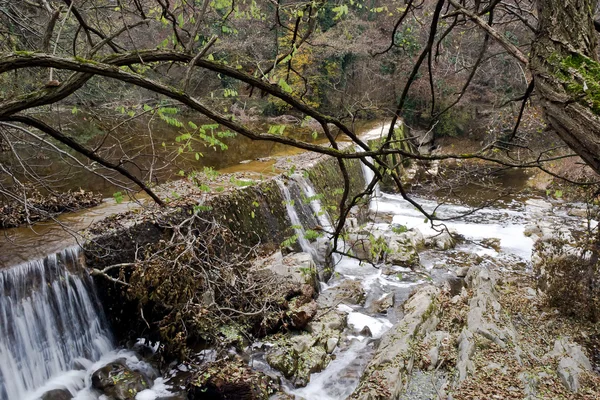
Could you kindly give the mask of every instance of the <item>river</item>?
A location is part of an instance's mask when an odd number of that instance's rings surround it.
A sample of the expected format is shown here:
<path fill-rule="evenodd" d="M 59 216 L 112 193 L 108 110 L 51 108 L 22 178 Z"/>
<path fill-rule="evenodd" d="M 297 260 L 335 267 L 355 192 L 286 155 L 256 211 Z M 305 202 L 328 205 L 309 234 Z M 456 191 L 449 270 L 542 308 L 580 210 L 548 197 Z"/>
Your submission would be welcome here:
<path fill-rule="evenodd" d="M 36 400 L 42 393 L 55 388 L 66 388 L 79 400 L 99 399 L 90 388 L 90 373 L 111 360 L 124 359 L 132 368 L 149 369 L 133 352 L 117 348 L 106 324 L 102 308 L 98 303 L 91 280 L 84 271 L 84 263 L 78 249 L 70 246 L 71 242 L 56 234 L 60 225 L 50 225 L 49 236 L 12 236 L 16 244 L 37 248 L 22 257 L 29 259 L 41 253 L 50 254 L 0 271 L 0 286 L 5 290 L 0 302 L 0 400 Z M 525 227 L 533 221 L 543 218 L 571 226 L 581 226 L 581 219 L 569 216 L 561 204 L 551 204 L 540 198 L 505 200 L 500 207 L 490 207 L 474 212 L 467 206 L 460 204 L 439 204 L 435 200 L 416 197 L 416 201 L 429 212 L 435 212 L 439 218 L 453 218 L 444 223 L 445 228 L 463 238 L 457 245 L 446 249 L 430 246 L 419 251 L 420 268 L 410 268 L 363 263 L 351 257 L 334 256 L 335 272 L 330 280 L 322 283 L 322 295 L 349 280 L 359 282 L 366 294 L 365 304 L 338 304 L 336 309 L 346 315 L 347 325 L 334 353 L 334 359 L 323 371 L 313 374 L 307 387 L 296 388 L 284 379 L 285 391 L 299 399 L 344 400 L 354 391 L 379 339 L 403 316 L 397 312 L 374 312 L 371 305 L 387 296 L 393 295 L 393 309 L 397 310 L 415 288 L 430 281 L 441 282 L 456 277 L 455 261 L 465 254 L 480 255 L 500 269 L 504 265 L 519 265 L 524 272 L 530 269 L 533 240 L 525 234 Z M 372 222 L 363 228 L 378 235 L 391 235 L 397 227 L 422 234 L 425 240 L 435 241 L 440 234 L 440 227 L 431 224 L 409 203 L 398 195 L 377 190 L 369 205 Z M 288 185 L 296 185 L 308 199 L 316 218 L 325 231 L 332 231 L 331 219 L 323 211 L 310 182 L 301 175 L 293 175 L 291 180 L 277 180 L 286 201 L 288 215 L 300 238 L 304 229 L 295 209 L 302 199 L 293 199 Z M 101 207 L 61 217 L 74 231 L 110 213 L 136 206 L 132 203 L 118 204 L 108 202 Z M 139 400 L 154 399 L 169 393 L 162 380 L 158 378 L 153 389 L 137 394 Z M 16 245 L 4 240 L 2 253 L 18 253 Z M 299 243 L 306 253 L 317 254 L 308 241 Z M 258 368 L 268 368 L 260 356 L 251 361 Z M 367 133 L 372 137 L 383 130 L 379 128 Z M 339 250 L 347 250 L 347 244 L 341 240 Z M 14 254 L 4 258 L 6 264 L 14 259 Z M 365 181 L 372 177 L 365 168 Z M 64 249 L 52 254 L 51 247 Z"/>

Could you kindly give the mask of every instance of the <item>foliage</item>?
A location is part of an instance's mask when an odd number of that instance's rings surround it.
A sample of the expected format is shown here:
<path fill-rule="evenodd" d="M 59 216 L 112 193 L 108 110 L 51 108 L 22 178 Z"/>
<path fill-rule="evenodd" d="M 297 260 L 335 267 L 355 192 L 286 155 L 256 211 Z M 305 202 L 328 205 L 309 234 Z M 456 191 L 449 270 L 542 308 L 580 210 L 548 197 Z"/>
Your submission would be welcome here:
<path fill-rule="evenodd" d="M 546 292 L 549 305 L 557 308 L 566 315 L 597 322 L 600 318 L 599 312 L 600 308 L 600 236 L 598 228 L 591 222 L 598 219 L 598 201 L 594 196 L 588 205 L 588 229 L 575 235 L 575 239 L 559 234 L 551 238 L 544 238 L 537 241 L 534 248 L 534 253 L 539 259 L 535 264 L 535 269 L 540 279 L 540 285 Z"/>
<path fill-rule="evenodd" d="M 173 233 L 170 240 L 163 240 L 142 250 L 127 281 L 128 287 L 127 292 L 129 299 L 138 301 L 146 319 L 152 322 L 151 328 L 158 330 L 166 354 L 175 355 L 185 358 L 190 345 L 199 341 L 208 342 L 215 346 L 242 345 L 256 335 L 261 336 L 282 326 L 289 317 L 287 299 L 294 297 L 294 286 L 281 280 L 277 275 L 256 271 L 250 262 L 256 255 L 257 248 L 246 248 L 242 245 L 238 245 L 232 232 L 214 222 L 205 220 L 195 212 L 182 222 L 174 225 L 165 221 L 166 225 Z M 214 328 L 217 321 L 224 326 L 229 326 L 228 330 Z"/>

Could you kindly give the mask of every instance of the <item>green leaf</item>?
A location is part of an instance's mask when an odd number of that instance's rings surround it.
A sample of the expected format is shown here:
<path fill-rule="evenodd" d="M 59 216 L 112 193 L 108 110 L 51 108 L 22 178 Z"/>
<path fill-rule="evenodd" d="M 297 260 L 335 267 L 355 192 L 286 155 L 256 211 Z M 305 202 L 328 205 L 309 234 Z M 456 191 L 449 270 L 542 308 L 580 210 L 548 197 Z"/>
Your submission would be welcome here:
<path fill-rule="evenodd" d="M 122 192 L 118 191 L 118 192 L 113 193 L 113 197 L 115 200 L 117 204 L 119 204 L 123 202 L 124 198 L 124 196 Z"/>
<path fill-rule="evenodd" d="M 284 92 L 289 93 L 290 93 L 293 91 L 291 87 L 286 81 L 281 78 L 278 83 L 278 84 Z"/>

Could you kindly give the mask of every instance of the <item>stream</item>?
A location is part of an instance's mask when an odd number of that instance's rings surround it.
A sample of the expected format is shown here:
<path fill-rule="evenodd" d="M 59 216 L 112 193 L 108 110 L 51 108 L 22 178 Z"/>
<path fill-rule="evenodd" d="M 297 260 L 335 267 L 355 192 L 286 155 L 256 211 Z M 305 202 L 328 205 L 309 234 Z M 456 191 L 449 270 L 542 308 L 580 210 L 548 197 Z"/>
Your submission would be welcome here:
<path fill-rule="evenodd" d="M 499 269 L 504 265 L 520 265 L 525 272 L 530 269 L 533 240 L 525 235 L 526 225 L 542 219 L 547 223 L 581 228 L 582 219 L 567 215 L 568 204 L 552 204 L 542 199 L 518 199 L 503 202 L 501 207 L 492 207 L 473 212 L 466 206 L 455 204 L 440 204 L 430 199 L 414 198 L 423 208 L 441 218 L 453 218 L 444 222 L 445 228 L 463 238 L 455 247 L 436 244 L 443 236 L 439 226 L 432 226 L 415 207 L 398 195 L 377 190 L 368 204 L 372 222 L 361 228 L 381 237 L 392 235 L 398 229 L 418 232 L 432 245 L 418 252 L 420 269 L 378 264 L 372 265 L 347 256 L 333 255 L 334 274 L 327 282 L 321 282 L 321 297 L 346 281 L 358 281 L 367 296 L 363 305 L 339 303 L 336 308 L 347 316 L 347 325 L 333 353 L 333 359 L 323 371 L 311 375 L 309 384 L 299 389 L 283 378 L 283 385 L 287 393 L 298 399 L 314 400 L 343 400 L 352 394 L 381 337 L 402 318 L 400 306 L 419 285 L 432 281 L 439 283 L 456 278 L 456 260 L 466 254 L 484 256 Z M 0 287 L 4 291 L 0 301 L 0 400 L 36 400 L 49 391 L 57 389 L 66 390 L 77 400 L 97 400 L 101 398 L 91 388 L 91 374 L 110 361 L 123 360 L 129 368 L 154 376 L 153 369 L 132 351 L 118 348 L 113 339 L 91 279 L 85 271 L 83 256 L 77 246 L 64 248 L 64 241 L 40 236 L 39 252 L 62 245 L 63 249 L 55 253 L 0 270 Z M 307 203 L 313 218 L 327 233 L 333 231 L 332 223 L 309 180 L 298 173 L 288 179 L 275 178 L 286 201 L 286 209 L 303 251 L 312 255 L 316 262 L 323 263 L 319 253 L 328 237 L 321 238 L 312 243 L 303 237 L 308 228 L 301 223 L 302 198 L 311 200 Z M 137 400 L 154 400 L 171 394 L 162 378 L 155 378 L 153 387 L 137 394 Z M 114 204 L 102 208 L 63 217 L 83 220 L 88 223 L 118 209 Z M 373 311 L 373 303 L 390 297 L 393 305 L 387 313 Z M 277 374 L 265 362 L 260 353 L 249 361 L 255 368 Z M 376 136 L 383 129 L 379 128 L 365 134 L 367 138 Z M 372 179 L 371 171 L 363 168 L 366 183 Z M 338 250 L 348 250 L 349 244 L 339 241 Z M 49 248 L 42 245 L 46 240 L 52 244 Z M 6 242 L 3 246 L 5 252 L 11 245 Z"/>
<path fill-rule="evenodd" d="M 399 307 L 419 285 L 432 281 L 439 283 L 449 280 L 456 280 L 456 270 L 457 260 L 466 255 L 486 256 L 486 262 L 498 269 L 508 266 L 516 266 L 524 272 L 530 271 L 533 239 L 525 234 L 527 225 L 543 220 L 547 226 L 567 227 L 583 230 L 585 226 L 581 218 L 570 216 L 568 210 L 572 207 L 584 208 L 584 204 L 553 204 L 540 198 L 524 199 L 522 195 L 511 199 L 504 199 L 500 206 L 490 207 L 473 212 L 472 208 L 458 204 L 440 204 L 433 200 L 418 197 L 412 198 L 427 211 L 440 218 L 449 220 L 434 226 L 411 204 L 398 195 L 382 192 L 377 187 L 369 204 L 371 219 L 378 220 L 378 216 L 385 216 L 389 222 L 369 222 L 364 229 L 381 236 L 393 234 L 394 228 L 418 231 L 428 240 L 435 242 L 443 228 L 463 238 L 456 246 L 449 249 L 433 246 L 419 252 L 421 272 L 417 273 L 409 268 L 386 265 L 371 265 L 346 256 L 338 256 L 334 259 L 336 272 L 328 282 L 322 282 L 322 296 L 346 280 L 359 281 L 367 295 L 363 306 L 339 303 L 337 310 L 347 314 L 347 326 L 329 364 L 323 371 L 312 374 L 306 387 L 296 388 L 289 382 L 285 385 L 287 393 L 298 400 L 342 400 L 348 398 L 356 388 L 363 372 L 376 347 L 377 342 L 402 316 L 395 312 Z M 313 199 L 311 205 L 325 231 L 333 231 L 332 225 L 317 199 Z M 300 175 L 295 175 L 287 185 L 300 185 L 306 197 L 312 199 L 315 194 L 309 182 Z M 385 314 L 373 312 L 370 305 L 393 294 L 393 307 Z M 292 206 L 288 206 L 288 212 L 298 234 L 303 230 Z M 371 170 L 365 167 L 363 171 L 367 185 L 373 177 Z M 348 250 L 348 245 L 340 241 L 339 250 Z M 301 245 L 305 252 L 314 253 L 314 249 L 306 249 L 306 242 Z M 260 369 L 265 369 L 265 364 L 258 356 Z M 284 194 L 289 201 L 289 190 L 281 188 Z M 511 182 L 518 187 L 522 187 L 523 181 Z M 370 334 L 364 335 L 366 326 Z"/>

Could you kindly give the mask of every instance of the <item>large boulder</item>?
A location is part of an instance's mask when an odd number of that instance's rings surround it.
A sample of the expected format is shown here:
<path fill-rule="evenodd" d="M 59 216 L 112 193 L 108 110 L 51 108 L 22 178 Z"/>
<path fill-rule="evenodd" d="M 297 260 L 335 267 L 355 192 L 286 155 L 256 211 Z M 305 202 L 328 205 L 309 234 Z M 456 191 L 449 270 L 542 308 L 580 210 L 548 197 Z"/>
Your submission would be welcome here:
<path fill-rule="evenodd" d="M 387 235 L 387 247 L 386 262 L 402 267 L 413 268 L 420 266 L 420 260 L 418 250 L 424 246 L 424 238 L 420 231 L 416 229 L 412 229 L 404 231 L 394 230 L 392 226 L 393 232 Z"/>
<path fill-rule="evenodd" d="M 326 349 L 327 341 L 321 342 L 313 335 L 305 333 L 299 335 L 295 335 L 290 338 L 285 338 L 267 353 L 266 360 L 271 367 L 279 371 L 296 386 L 301 387 L 307 385 L 310 379 L 310 374 L 323 370 L 328 364 L 331 359 Z"/>
<path fill-rule="evenodd" d="M 309 285 L 318 291 L 319 288 L 317 268 L 315 263 L 311 254 L 302 252 L 300 253 L 292 253 L 282 256 L 281 252 L 277 252 L 272 256 L 265 260 L 266 268 L 276 274 L 287 278 L 293 282 L 297 283 L 300 285 L 305 284 Z"/>
<path fill-rule="evenodd" d="M 151 386 L 149 379 L 143 374 L 128 367 L 125 359 L 120 359 L 110 363 L 95 371 L 92 375 L 92 386 L 105 394 L 108 398 L 116 400 L 134 400 L 137 394 Z"/>

